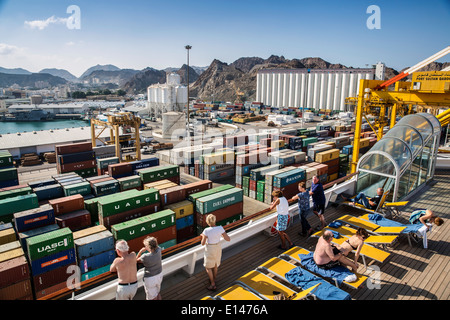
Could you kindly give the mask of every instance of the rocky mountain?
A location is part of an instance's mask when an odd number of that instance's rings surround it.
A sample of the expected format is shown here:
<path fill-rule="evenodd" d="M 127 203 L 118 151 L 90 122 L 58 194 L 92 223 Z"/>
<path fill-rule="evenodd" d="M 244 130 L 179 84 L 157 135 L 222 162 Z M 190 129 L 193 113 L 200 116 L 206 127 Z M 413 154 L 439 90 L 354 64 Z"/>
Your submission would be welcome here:
<path fill-rule="evenodd" d="M 166 83 L 166 72 L 162 70 L 158 70 L 151 68 L 147 68 L 137 73 L 121 88 L 127 92 L 127 93 L 131 94 L 146 93 L 148 86 L 158 83 Z"/>
<path fill-rule="evenodd" d="M 186 84 L 187 82 L 187 66 L 185 63 L 181 68 L 176 71 L 175 72 L 179 75 L 180 75 L 182 84 Z M 189 83 L 194 83 L 199 77 L 199 76 L 195 70 L 191 67 L 189 67 Z"/>
<path fill-rule="evenodd" d="M 87 83 L 91 85 L 95 85 L 114 84 L 120 87 L 124 86 L 134 75 L 141 71 L 130 69 L 120 69 L 118 70 L 95 70 L 87 75 L 80 78 L 80 81 Z"/>
<path fill-rule="evenodd" d="M 43 73 L 23 74 L 10 74 L 0 73 L 0 87 L 6 88 L 12 86 L 16 84 L 22 87 L 38 88 L 42 88 L 50 86 L 54 86 L 63 85 L 67 83 L 65 79 L 48 74 Z"/>
<path fill-rule="evenodd" d="M 59 77 L 60 77 L 70 82 L 77 82 L 78 80 L 78 78 L 66 70 L 62 69 L 50 68 L 46 69 L 44 69 L 39 72 L 39 73 L 43 74 L 44 73 Z"/>
<path fill-rule="evenodd" d="M 84 72 L 80 77 L 80 79 L 84 79 L 82 78 L 89 76 L 92 72 L 100 70 L 105 71 L 117 71 L 121 70 L 121 69 L 113 65 L 107 64 L 109 65 L 99 65 L 98 63 L 98 65 L 91 67 Z"/>
<path fill-rule="evenodd" d="M 32 74 L 31 72 L 22 68 L 17 68 L 11 69 L 0 67 L 0 73 L 7 74 L 17 74 L 28 75 Z"/>

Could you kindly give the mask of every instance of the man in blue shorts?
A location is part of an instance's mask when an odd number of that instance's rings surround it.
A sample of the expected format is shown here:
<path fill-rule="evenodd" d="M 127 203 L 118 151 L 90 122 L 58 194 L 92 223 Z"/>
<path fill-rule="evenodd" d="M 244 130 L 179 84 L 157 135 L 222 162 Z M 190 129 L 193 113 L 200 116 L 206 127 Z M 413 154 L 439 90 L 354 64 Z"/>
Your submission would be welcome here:
<path fill-rule="evenodd" d="M 326 225 L 324 217 L 325 205 L 326 199 L 325 201 L 325 196 L 323 187 L 318 177 L 315 175 L 312 179 L 312 183 L 310 192 L 308 193 L 312 196 L 313 202 L 313 212 L 318 216 L 321 223 L 322 228 L 321 229 L 325 228 Z"/>

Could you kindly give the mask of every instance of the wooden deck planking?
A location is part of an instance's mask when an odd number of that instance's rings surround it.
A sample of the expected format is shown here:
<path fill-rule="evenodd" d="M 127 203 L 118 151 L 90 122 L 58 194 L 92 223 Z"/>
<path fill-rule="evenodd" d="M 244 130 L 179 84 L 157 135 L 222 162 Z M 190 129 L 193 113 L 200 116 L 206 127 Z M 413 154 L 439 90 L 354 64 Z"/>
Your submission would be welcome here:
<path fill-rule="evenodd" d="M 353 299 L 360 300 L 385 300 L 389 299 L 408 300 L 420 299 L 445 300 L 450 297 L 450 279 L 447 275 L 450 270 L 450 261 L 448 257 L 450 252 L 450 223 L 448 219 L 450 215 L 450 208 L 447 204 L 448 200 L 447 196 L 450 192 L 450 175 L 443 174 L 438 172 L 433 182 L 404 209 L 398 222 L 407 222 L 407 214 L 418 208 L 429 208 L 444 219 L 445 223 L 440 227 L 434 226 L 428 240 L 428 249 L 423 249 L 421 241 L 409 246 L 406 236 L 401 238 L 390 250 L 391 256 L 382 264 L 374 262 L 368 259 L 368 265 L 375 265 L 380 267 L 381 275 L 381 289 L 369 289 L 365 286 L 356 290 L 343 287 L 341 288 L 350 293 Z M 223 261 L 218 273 L 217 291 L 213 292 L 206 289 L 209 283 L 207 275 L 203 270 L 178 284 L 162 290 L 162 297 L 166 300 L 198 300 L 208 295 L 213 296 L 232 285 L 239 277 L 254 269 L 269 259 L 283 253 L 276 247 L 280 244 L 279 237 L 268 237 L 259 243 Z M 288 234 L 294 243 L 309 250 L 314 250 L 317 238 L 307 238 L 297 235 L 302 226 L 298 223 L 288 229 Z M 327 223 L 345 214 L 350 214 L 356 216 L 362 215 L 363 212 L 353 208 L 340 206 L 327 208 L 325 218 Z M 316 216 L 312 216 L 308 219 L 313 227 L 318 226 L 319 222 Z M 366 270 L 361 262 L 358 272 L 370 275 L 370 270 Z"/>

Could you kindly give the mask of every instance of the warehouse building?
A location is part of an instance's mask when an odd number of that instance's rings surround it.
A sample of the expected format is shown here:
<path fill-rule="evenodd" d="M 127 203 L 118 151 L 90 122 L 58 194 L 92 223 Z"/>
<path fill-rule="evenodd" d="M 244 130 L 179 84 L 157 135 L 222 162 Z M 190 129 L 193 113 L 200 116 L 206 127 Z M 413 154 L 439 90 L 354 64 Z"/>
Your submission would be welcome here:
<path fill-rule="evenodd" d="M 344 101 L 348 97 L 353 97 L 357 96 L 360 80 L 363 79 L 374 80 L 372 79 L 384 80 L 384 71 L 385 67 L 383 63 L 379 62 L 372 68 L 330 69 L 265 69 L 258 71 L 257 78 L 257 84 L 256 101 L 275 107 L 282 108 L 301 108 L 326 109 L 340 111 L 348 111 Z"/>

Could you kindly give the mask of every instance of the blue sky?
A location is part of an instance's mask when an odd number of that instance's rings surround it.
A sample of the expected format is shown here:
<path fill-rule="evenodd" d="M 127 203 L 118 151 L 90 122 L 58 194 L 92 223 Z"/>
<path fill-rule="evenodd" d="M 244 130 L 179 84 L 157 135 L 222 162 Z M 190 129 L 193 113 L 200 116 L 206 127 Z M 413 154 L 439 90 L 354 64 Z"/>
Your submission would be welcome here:
<path fill-rule="evenodd" d="M 399 0 L 382 1 L 378 0 L 307 1 L 229 0 L 171 0 L 159 1 L 147 0 L 109 1 L 101 0 L 89 1 L 69 0 L 0 0 L 0 66 L 10 68 L 21 67 L 36 73 L 44 68 L 64 68 L 79 77 L 90 66 L 98 64 L 113 64 L 121 68 L 142 69 L 149 66 L 160 69 L 170 66 L 179 67 L 186 62 L 185 44 L 191 44 L 190 65 L 207 66 L 215 59 L 230 63 L 241 57 L 282 55 L 288 58 L 320 57 L 332 63 L 341 63 L 347 66 L 362 67 L 381 61 L 398 70 L 411 66 L 450 45 L 450 0 L 411 1 Z M 365 12 L 370 5 L 377 5 L 380 9 L 381 29 L 370 30 L 366 24 L 371 15 Z M 70 30 L 65 21 L 72 15 L 67 13 L 69 5 L 77 5 L 80 9 L 80 29 Z M 449 55 L 437 61 L 450 61 Z"/>

